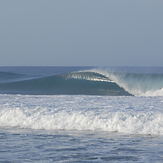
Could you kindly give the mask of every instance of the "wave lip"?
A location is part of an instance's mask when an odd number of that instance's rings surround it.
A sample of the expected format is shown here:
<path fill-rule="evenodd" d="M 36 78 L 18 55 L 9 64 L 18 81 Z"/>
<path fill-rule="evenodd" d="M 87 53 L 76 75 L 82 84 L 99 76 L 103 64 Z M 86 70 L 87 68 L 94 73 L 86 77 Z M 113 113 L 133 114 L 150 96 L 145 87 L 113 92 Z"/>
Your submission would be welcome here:
<path fill-rule="evenodd" d="M 161 73 L 141 73 L 143 74 L 139 73 L 116 72 L 103 69 L 93 69 L 90 71 L 101 74 L 107 77 L 116 83 L 119 87 L 123 88 L 126 92 L 135 96 L 163 96 L 163 74 Z"/>

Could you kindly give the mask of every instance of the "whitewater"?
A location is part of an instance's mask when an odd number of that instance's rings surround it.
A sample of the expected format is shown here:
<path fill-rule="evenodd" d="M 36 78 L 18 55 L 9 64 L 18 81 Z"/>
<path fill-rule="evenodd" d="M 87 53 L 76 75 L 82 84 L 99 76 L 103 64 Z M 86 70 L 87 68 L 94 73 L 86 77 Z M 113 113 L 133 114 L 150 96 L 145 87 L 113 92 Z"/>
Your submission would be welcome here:
<path fill-rule="evenodd" d="M 163 162 L 163 79 L 163 67 L 0 67 L 0 162 L 136 162 Z"/>

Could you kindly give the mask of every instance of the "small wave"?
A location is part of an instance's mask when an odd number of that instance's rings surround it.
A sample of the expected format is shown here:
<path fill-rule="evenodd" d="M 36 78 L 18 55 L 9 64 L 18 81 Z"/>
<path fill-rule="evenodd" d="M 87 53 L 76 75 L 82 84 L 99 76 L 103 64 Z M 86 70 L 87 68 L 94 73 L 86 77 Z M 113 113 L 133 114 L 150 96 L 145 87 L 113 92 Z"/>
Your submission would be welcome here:
<path fill-rule="evenodd" d="M 44 108 L 38 112 L 35 109 L 32 114 L 30 110 L 23 111 L 19 108 L 12 109 L 4 109 L 0 111 L 0 127 L 5 126 L 25 128 L 35 129 L 56 130 L 82 130 L 103 131 L 116 132 L 120 132 L 130 134 L 146 134 L 163 135 L 163 114 L 150 112 L 144 113 L 138 113 L 134 115 L 130 113 L 120 112 L 109 112 L 104 114 L 95 115 L 94 112 L 89 111 L 84 113 L 75 111 L 71 111 L 67 112 L 63 110 L 62 111 L 54 112 L 48 110 Z"/>
<path fill-rule="evenodd" d="M 0 72 L 0 83 L 3 83 L 10 82 L 22 79 L 24 76 L 24 75 L 14 73 L 6 72 Z"/>

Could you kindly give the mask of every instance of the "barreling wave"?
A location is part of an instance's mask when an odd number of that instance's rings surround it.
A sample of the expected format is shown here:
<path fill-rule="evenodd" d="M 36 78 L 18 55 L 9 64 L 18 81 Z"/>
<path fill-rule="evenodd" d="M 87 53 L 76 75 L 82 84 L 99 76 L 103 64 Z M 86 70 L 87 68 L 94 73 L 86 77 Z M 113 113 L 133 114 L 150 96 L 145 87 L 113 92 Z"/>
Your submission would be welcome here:
<path fill-rule="evenodd" d="M 163 96 L 163 74 L 150 74 L 130 73 L 110 72 L 106 70 L 98 69 L 93 69 L 91 70 L 74 72 L 49 76 L 39 77 L 28 77 L 24 75 L 16 74 L 12 73 L 0 72 L 0 94 L 23 94 L 46 95 L 50 95 L 65 94 L 74 95 L 78 94 L 89 95 L 100 95 L 123 96 L 130 96 L 134 95 L 139 96 Z"/>
<path fill-rule="evenodd" d="M 115 81 L 116 84 L 122 88 L 127 92 L 133 95 L 138 96 L 163 96 L 163 74 L 161 73 L 127 73 L 109 72 L 106 70 L 95 69 L 90 71 L 95 72 L 103 75 L 114 81 Z"/>
<path fill-rule="evenodd" d="M 83 71 L 85 72 L 78 72 L 63 74 L 51 76 L 42 77 L 40 78 L 19 80 L 3 83 L 5 82 L 0 82 L 0 93 L 11 94 L 36 94 L 36 95 L 40 94 L 42 95 L 63 94 L 76 95 L 74 94 L 95 95 L 130 95 L 130 94 L 120 87 L 114 82 L 108 78 L 101 74 L 93 72 L 87 72 Z"/>

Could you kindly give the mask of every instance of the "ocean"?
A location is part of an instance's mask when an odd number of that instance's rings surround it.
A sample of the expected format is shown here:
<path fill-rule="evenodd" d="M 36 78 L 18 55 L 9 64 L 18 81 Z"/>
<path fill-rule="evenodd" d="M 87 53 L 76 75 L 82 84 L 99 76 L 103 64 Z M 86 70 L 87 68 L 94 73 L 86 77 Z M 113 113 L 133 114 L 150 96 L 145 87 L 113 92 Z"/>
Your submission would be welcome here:
<path fill-rule="evenodd" d="M 163 67 L 0 67 L 0 162 L 9 163 L 40 162 L 73 162 L 117 162 L 163 162 Z"/>

